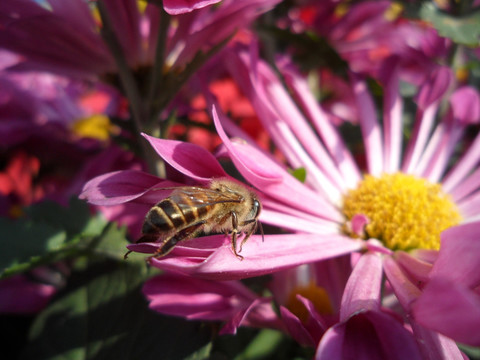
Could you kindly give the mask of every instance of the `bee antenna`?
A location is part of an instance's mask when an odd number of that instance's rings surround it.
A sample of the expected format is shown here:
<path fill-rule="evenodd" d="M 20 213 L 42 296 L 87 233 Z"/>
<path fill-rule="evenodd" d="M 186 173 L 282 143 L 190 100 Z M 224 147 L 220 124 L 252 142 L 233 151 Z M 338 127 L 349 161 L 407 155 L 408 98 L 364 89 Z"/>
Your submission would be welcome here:
<path fill-rule="evenodd" d="M 259 221 L 258 224 L 262 237 L 262 242 L 264 242 L 264 233 L 262 225 Z"/>

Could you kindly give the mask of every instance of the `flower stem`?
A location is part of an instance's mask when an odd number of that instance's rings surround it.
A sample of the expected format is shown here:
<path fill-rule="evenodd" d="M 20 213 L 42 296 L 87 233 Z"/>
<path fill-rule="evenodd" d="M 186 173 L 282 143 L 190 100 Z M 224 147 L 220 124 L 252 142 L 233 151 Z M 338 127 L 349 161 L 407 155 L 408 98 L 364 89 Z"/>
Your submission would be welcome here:
<path fill-rule="evenodd" d="M 160 0 L 158 5 L 160 13 L 160 26 L 157 39 L 156 49 L 154 63 L 151 70 L 150 77 L 150 84 L 148 96 L 149 121 L 153 123 L 159 119 L 153 118 L 159 113 L 154 108 L 154 99 L 159 96 L 158 92 L 163 78 L 163 74 L 165 58 L 166 46 L 169 25 L 170 23 L 170 16 L 163 8 L 163 1 Z"/>
<path fill-rule="evenodd" d="M 102 23 L 101 34 L 105 42 L 109 48 L 115 60 L 119 73 L 120 80 L 126 96 L 128 98 L 132 114 L 133 121 L 143 156 L 151 173 L 159 175 L 157 166 L 153 152 L 141 135 L 141 132 L 145 130 L 144 126 L 146 123 L 146 112 L 143 106 L 139 89 L 133 74 L 127 62 L 120 44 L 115 33 L 109 16 L 103 1 L 98 1 L 97 4 Z"/>

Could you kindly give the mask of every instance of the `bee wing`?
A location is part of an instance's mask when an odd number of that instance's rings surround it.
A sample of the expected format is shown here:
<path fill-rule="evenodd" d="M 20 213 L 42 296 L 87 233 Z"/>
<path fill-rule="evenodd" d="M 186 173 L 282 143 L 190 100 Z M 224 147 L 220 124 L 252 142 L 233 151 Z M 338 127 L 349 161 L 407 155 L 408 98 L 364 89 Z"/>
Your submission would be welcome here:
<path fill-rule="evenodd" d="M 208 206 L 212 206 L 219 203 L 239 203 L 244 200 L 242 196 L 235 192 L 221 192 L 206 188 L 196 187 L 181 187 L 174 190 L 169 197 L 172 200 L 178 204 L 184 203 L 187 205 L 199 207 Z"/>

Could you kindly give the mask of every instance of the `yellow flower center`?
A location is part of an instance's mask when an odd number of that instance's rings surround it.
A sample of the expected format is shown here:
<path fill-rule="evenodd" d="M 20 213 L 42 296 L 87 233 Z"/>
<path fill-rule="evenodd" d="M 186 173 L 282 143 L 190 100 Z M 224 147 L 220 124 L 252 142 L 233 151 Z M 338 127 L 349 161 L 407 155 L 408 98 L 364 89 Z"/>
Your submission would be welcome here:
<path fill-rule="evenodd" d="M 104 115 L 98 114 L 100 115 L 95 115 L 85 118 L 79 119 L 73 124 L 72 129 L 75 134 L 80 137 L 84 137 L 93 138 L 104 141 L 108 140 L 111 131 L 113 127 L 108 117 Z"/>
<path fill-rule="evenodd" d="M 348 192 L 344 197 L 343 212 L 347 220 L 343 230 L 352 237 L 357 237 L 351 229 L 351 219 L 357 215 L 364 215 L 368 219 L 363 231 L 363 239 L 374 238 L 383 242 L 385 246 L 393 250 L 432 249 L 440 249 L 440 233 L 444 230 L 459 223 L 461 219 L 459 211 L 448 195 L 444 193 L 440 185 L 431 183 L 424 179 L 400 173 L 394 174 L 385 174 L 378 178 L 367 175 L 357 188 Z"/>
<path fill-rule="evenodd" d="M 321 314 L 332 314 L 333 312 L 331 304 L 327 292 L 323 288 L 318 286 L 312 281 L 309 285 L 305 286 L 300 286 L 293 289 L 289 295 L 286 306 L 289 310 L 299 318 L 302 322 L 306 322 L 309 315 L 309 311 L 305 307 L 301 301 L 297 299 L 296 295 L 298 294 L 310 300 L 313 304 L 316 310 Z"/>
<path fill-rule="evenodd" d="M 395 20 L 400 16 L 404 9 L 402 4 L 400 3 L 393 2 L 389 8 L 389 9 L 386 10 L 384 14 L 386 20 L 390 21 L 394 21 Z"/>

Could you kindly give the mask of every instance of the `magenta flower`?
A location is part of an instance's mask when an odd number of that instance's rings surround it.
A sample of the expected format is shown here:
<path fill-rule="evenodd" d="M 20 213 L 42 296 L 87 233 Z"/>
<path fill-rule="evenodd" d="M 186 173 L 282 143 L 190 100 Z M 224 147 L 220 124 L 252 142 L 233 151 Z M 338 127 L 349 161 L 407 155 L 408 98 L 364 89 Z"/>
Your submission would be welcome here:
<path fill-rule="evenodd" d="M 197 320 L 226 321 L 220 333 L 225 334 L 234 334 L 239 326 L 267 327 L 280 329 L 282 326 L 280 321 L 270 305 L 271 299 L 266 297 L 259 297 L 240 282 L 236 281 L 221 282 L 205 280 L 174 274 L 167 273 L 147 281 L 143 288 L 143 292 L 150 303 L 150 308 L 164 314 L 184 317 L 188 319 Z"/>
<path fill-rule="evenodd" d="M 163 5 L 166 12 L 172 15 L 176 15 L 186 13 L 212 5 L 217 3 L 222 0 L 164 0 Z"/>

